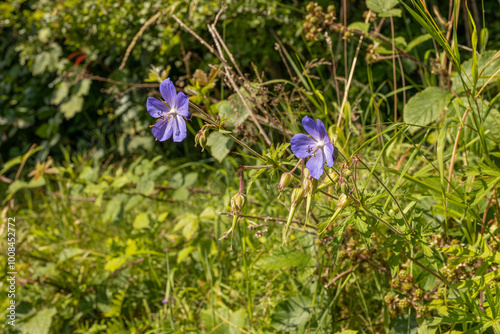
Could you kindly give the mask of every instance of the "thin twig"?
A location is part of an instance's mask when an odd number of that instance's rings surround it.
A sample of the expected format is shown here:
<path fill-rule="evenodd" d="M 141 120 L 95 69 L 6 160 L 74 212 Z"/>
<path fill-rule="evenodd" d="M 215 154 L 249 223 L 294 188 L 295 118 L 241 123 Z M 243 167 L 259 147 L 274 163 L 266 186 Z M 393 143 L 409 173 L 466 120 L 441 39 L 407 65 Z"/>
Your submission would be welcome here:
<path fill-rule="evenodd" d="M 280 225 L 286 226 L 287 219 L 278 218 L 272 217 L 257 216 L 251 215 L 246 215 L 240 214 L 239 216 L 243 218 L 247 218 L 254 219 L 264 220 L 265 222 L 270 221 L 274 222 Z M 302 227 L 298 228 L 294 227 L 292 224 L 289 228 L 309 234 L 313 235 L 317 235 L 316 231 L 303 230 Z M 312 229 L 317 230 L 317 227 L 307 224 L 305 224 L 297 220 L 293 220 L 292 222 L 300 226 L 307 226 L 307 227 Z M 233 214 L 229 212 L 219 212 L 220 215 L 233 216 Z"/>
<path fill-rule="evenodd" d="M 252 120 L 258 129 L 262 137 L 267 145 L 271 146 L 272 143 L 267 135 L 264 131 L 261 125 L 256 118 L 254 113 L 252 109 L 248 104 L 237 85 L 232 76 L 229 72 L 226 72 L 226 77 L 237 94 L 245 107 L 249 113 Z M 217 38 L 217 34 L 213 25 L 208 25 L 209 30 L 214 40 L 217 49 L 219 53 L 219 58 L 224 65 L 229 69 L 229 66 L 224 56 L 219 39 Z"/>
<path fill-rule="evenodd" d="M 217 55 L 217 53 L 215 49 L 211 46 L 197 34 L 181 21 L 176 15 L 172 15 L 172 17 L 176 20 L 179 25 L 193 36 L 202 44 L 209 49 L 209 50 L 212 54 Z"/>
<path fill-rule="evenodd" d="M 121 64 L 118 69 L 121 70 L 123 69 L 128 59 L 133 48 L 137 42 L 138 40 L 149 26 L 162 15 L 168 10 L 166 9 L 160 12 L 159 12 L 146 21 L 135 36 L 130 44 L 127 49 L 124 57 Z"/>
<path fill-rule="evenodd" d="M 355 67 L 356 67 L 357 60 L 364 35 L 361 35 L 356 50 L 353 62 L 351 68 L 347 83 L 344 90 L 344 94 L 343 98 L 342 103 L 339 110 L 339 117 L 337 123 L 337 128 L 340 127 L 340 123 L 342 119 L 342 117 L 344 113 L 344 107 L 347 101 L 348 95 L 349 90 L 353 76 Z M 368 23 L 369 20 L 371 15 L 371 10 L 370 10 L 367 15 L 364 23 Z"/>

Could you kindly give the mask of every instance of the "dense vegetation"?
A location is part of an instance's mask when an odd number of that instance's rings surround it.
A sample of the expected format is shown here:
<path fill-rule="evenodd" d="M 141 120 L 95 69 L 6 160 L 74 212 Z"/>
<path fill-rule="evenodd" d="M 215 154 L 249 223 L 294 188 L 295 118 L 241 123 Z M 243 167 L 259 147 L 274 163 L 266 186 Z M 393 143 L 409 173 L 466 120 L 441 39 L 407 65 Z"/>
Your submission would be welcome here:
<path fill-rule="evenodd" d="M 500 18 L 495 1 L 368 0 L 364 1 L 165 1 L 17 1 L 0 2 L 0 111 L 0 189 L 2 196 L 1 250 L 7 255 L 8 218 L 16 218 L 16 327 L 3 321 L 0 328 L 7 333 L 367 333 L 500 333 L 500 208 L 498 190 L 500 182 Z M 166 100 L 159 88 L 167 78 L 190 98 L 190 119 L 186 121 L 187 137 L 182 141 L 155 141 L 150 126 L 155 124 L 146 103 L 148 96 Z M 314 135 L 303 121 L 307 117 L 322 121 L 335 149 L 335 161 L 317 180 L 311 162 L 315 156 L 299 160 L 292 140 L 300 133 Z M 1 292 L 9 290 L 7 257 L 2 257 Z M 6 319 L 11 298 L 0 300 L 1 319 Z"/>

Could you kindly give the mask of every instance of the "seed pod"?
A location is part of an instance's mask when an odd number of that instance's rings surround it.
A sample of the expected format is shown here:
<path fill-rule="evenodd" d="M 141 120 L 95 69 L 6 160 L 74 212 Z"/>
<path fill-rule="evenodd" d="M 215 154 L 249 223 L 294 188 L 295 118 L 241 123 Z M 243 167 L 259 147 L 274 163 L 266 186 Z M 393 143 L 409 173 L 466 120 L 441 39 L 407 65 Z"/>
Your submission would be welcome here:
<path fill-rule="evenodd" d="M 292 192 L 291 198 L 291 202 L 292 206 L 295 205 L 297 205 L 301 203 L 303 199 L 305 194 L 304 189 L 300 188 L 294 188 Z"/>
<path fill-rule="evenodd" d="M 352 174 L 351 170 L 347 169 L 343 170 L 342 174 L 343 176 L 348 177 Z"/>
<path fill-rule="evenodd" d="M 338 174 L 334 171 L 331 171 L 323 181 L 319 187 L 319 189 L 322 189 L 331 185 L 335 182 L 337 182 L 339 178 Z"/>
<path fill-rule="evenodd" d="M 234 214 L 239 214 L 241 211 L 246 202 L 246 196 L 242 194 L 236 193 L 231 199 L 231 212 Z"/>
<path fill-rule="evenodd" d="M 290 173 L 283 173 L 281 176 L 280 182 L 276 189 L 279 189 L 280 191 L 287 187 L 289 185 L 290 185 L 293 180 L 293 175 Z"/>
<path fill-rule="evenodd" d="M 318 180 L 313 178 L 309 176 L 304 181 L 302 187 L 304 190 L 306 194 L 314 194 L 316 191 L 318 183 Z"/>
<path fill-rule="evenodd" d="M 342 209 L 344 209 L 352 202 L 351 198 L 349 198 L 346 194 L 342 193 L 339 198 L 338 203 L 338 207 Z"/>

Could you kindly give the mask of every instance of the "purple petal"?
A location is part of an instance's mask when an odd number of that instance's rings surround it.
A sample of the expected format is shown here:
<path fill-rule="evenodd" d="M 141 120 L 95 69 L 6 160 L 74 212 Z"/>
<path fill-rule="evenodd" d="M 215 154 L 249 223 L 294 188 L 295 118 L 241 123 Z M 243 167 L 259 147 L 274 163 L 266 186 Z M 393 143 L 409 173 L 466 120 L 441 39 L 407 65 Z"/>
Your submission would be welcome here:
<path fill-rule="evenodd" d="M 165 79 L 160 85 L 160 92 L 165 101 L 171 108 L 174 105 L 176 96 L 176 91 L 175 87 L 169 78 Z"/>
<path fill-rule="evenodd" d="M 325 156 L 326 160 L 326 164 L 328 167 L 332 167 L 333 166 L 334 158 L 333 153 L 334 155 L 334 146 L 330 143 L 329 143 L 325 145 L 323 149 Z"/>
<path fill-rule="evenodd" d="M 152 117 L 157 118 L 161 117 L 163 113 L 170 111 L 170 108 L 164 104 L 164 103 L 157 99 L 153 97 L 148 97 L 147 102 L 147 110 L 150 114 Z"/>
<path fill-rule="evenodd" d="M 291 149 L 295 156 L 299 158 L 304 159 L 311 155 L 317 144 L 315 140 L 303 134 L 297 134 L 292 138 L 291 143 Z"/>
<path fill-rule="evenodd" d="M 187 118 L 189 118 L 189 98 L 184 94 L 185 93 L 179 92 L 176 97 L 174 105 L 174 107 L 178 114 L 179 114 Z"/>
<path fill-rule="evenodd" d="M 319 179 L 323 173 L 325 160 L 325 157 L 323 153 L 323 151 L 324 150 L 318 149 L 313 157 L 310 158 L 306 164 L 311 176 L 316 179 Z"/>
<path fill-rule="evenodd" d="M 185 121 L 181 116 L 176 116 L 172 118 L 171 122 L 173 122 L 174 123 L 173 128 L 173 141 L 176 142 L 180 142 L 186 138 L 187 133 Z"/>
<path fill-rule="evenodd" d="M 168 121 L 168 120 L 167 116 L 159 121 L 153 126 L 152 131 L 153 134 L 156 139 L 161 142 L 166 140 L 170 138 L 172 135 L 172 120 Z"/>
<path fill-rule="evenodd" d="M 321 120 L 317 119 L 317 126 L 319 131 L 320 139 L 321 140 L 326 143 L 329 143 L 330 141 L 328 134 L 326 130 L 325 126 Z"/>
<path fill-rule="evenodd" d="M 318 130 L 318 127 L 316 123 L 313 119 L 308 116 L 305 116 L 302 121 L 303 126 L 306 131 L 317 141 L 321 140 L 320 134 Z"/>

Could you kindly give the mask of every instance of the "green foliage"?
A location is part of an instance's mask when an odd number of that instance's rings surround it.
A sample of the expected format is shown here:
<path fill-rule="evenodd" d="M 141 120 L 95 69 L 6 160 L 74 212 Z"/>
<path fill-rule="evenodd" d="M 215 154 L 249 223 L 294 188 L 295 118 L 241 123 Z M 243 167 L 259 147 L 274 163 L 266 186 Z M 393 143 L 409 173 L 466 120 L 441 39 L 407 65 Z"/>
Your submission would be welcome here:
<path fill-rule="evenodd" d="M 499 228 L 500 142 L 498 13 L 493 5 L 484 3 L 484 19 L 475 8 L 437 3 L 433 9 L 423 1 L 364 0 L 348 2 L 346 24 L 342 4 L 263 1 L 149 2 L 151 1 L 11 1 L 0 4 L 0 43 L 5 55 L 0 61 L 0 117 L 2 220 L 16 216 L 16 328 L 0 325 L 5 333 L 481 333 L 500 333 L 500 250 Z M 168 76 L 191 99 L 187 139 L 183 143 L 155 142 L 149 128 L 154 121 L 146 111 L 146 96 L 159 96 L 158 84 Z M 323 121 L 336 148 L 335 163 L 317 182 L 308 178 L 307 167 L 291 153 L 290 138 L 304 132 L 300 120 L 306 115 Z M 218 51 L 213 53 L 171 16 L 177 18 Z M 206 27 L 216 19 L 217 40 Z M 277 188 L 283 174 L 290 176 L 287 187 Z M 4 320 L 9 300 L 0 300 Z M 293 189 L 307 192 L 299 202 Z M 194 137 L 206 151 L 194 148 Z M 286 246 L 281 235 L 287 225 Z M 231 203 L 236 193 L 240 204 Z M 0 286 L 8 289 L 5 278 Z"/>

